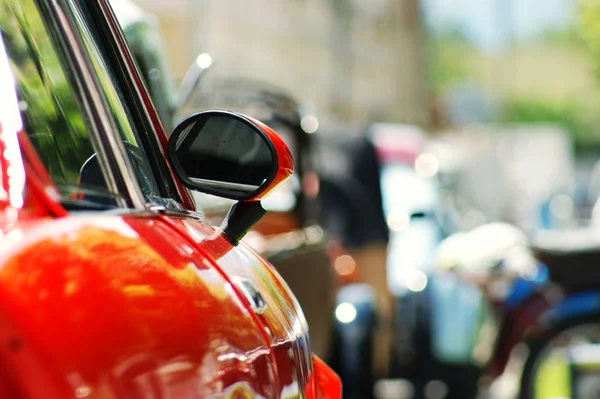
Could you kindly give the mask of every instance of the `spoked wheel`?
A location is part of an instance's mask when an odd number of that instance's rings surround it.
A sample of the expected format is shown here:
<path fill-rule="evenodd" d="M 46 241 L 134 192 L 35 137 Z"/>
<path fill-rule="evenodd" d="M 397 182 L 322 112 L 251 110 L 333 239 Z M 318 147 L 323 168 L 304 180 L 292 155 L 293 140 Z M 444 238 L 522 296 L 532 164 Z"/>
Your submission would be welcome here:
<path fill-rule="evenodd" d="M 519 399 L 555 399 L 560 398 L 593 399 L 600 398 L 600 315 L 588 315 L 584 317 L 571 319 L 558 326 L 552 334 L 541 339 L 532 340 L 528 343 L 529 354 L 524 366 L 520 388 Z"/>

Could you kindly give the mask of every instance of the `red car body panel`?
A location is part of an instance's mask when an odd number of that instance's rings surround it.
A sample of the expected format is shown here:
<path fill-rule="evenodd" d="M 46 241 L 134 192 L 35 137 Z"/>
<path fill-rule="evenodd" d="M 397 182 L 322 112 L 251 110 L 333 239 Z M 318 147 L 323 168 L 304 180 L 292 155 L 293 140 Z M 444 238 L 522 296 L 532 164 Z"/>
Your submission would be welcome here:
<path fill-rule="evenodd" d="M 306 353 L 310 353 L 307 340 L 303 333 L 308 328 L 305 319 L 297 302 L 293 297 L 288 288 L 270 265 L 242 243 L 234 251 L 228 241 L 212 228 L 204 224 L 188 220 L 176 220 L 171 219 L 185 236 L 190 237 L 199 250 L 205 253 L 206 259 L 216 260 L 220 269 L 231 278 L 241 277 L 249 280 L 262 294 L 267 306 L 264 312 L 258 315 L 260 322 L 268 333 L 269 341 L 272 346 L 281 384 L 290 393 L 303 387 L 310 383 L 310 376 L 312 369 L 300 367 L 305 364 L 310 364 L 310 359 L 306 359 Z M 292 346 L 293 342 L 299 343 L 304 352 Z"/>
<path fill-rule="evenodd" d="M 0 224 L 0 398 L 103 398 L 154 399 L 242 397 L 304 397 L 308 398 L 341 397 L 340 379 L 321 361 L 311 357 L 306 322 L 294 297 L 274 269 L 254 252 L 242 245 L 233 247 L 213 228 L 190 217 L 166 215 L 148 211 L 123 209 L 107 213 L 93 211 L 70 215 L 59 203 L 60 196 L 20 124 L 20 114 L 6 59 L 0 58 Z M 264 312 L 257 314 L 235 284 L 238 277 L 251 281 L 262 295 L 267 305 Z M 279 176 L 286 176 L 292 164 L 284 156 L 279 165 Z M 273 139 L 278 155 L 290 154 L 275 134 Z M 137 91 L 147 102 L 149 98 L 138 76 Z M 185 199 L 191 198 L 186 188 L 176 182 Z M 148 112 L 158 121 L 153 107 L 148 102 Z"/>
<path fill-rule="evenodd" d="M 0 321 L 6 345 L 0 349 L 0 376 L 9 375 L 14 391 L 9 397 L 84 397 L 144 398 L 241 397 L 296 397 L 302 392 L 308 397 L 340 397 L 340 380 L 319 360 L 316 369 L 301 366 L 311 364 L 304 317 L 296 301 L 271 266 L 246 247 L 233 247 L 214 229 L 203 223 L 169 217 L 87 215 L 63 217 L 39 217 L 42 207 L 33 218 L 28 212 L 36 203 L 26 202 L 16 222 L 4 230 L 0 251 Z M 234 276 L 246 277 L 257 285 L 265 298 L 268 310 L 256 316 L 231 282 Z M 292 343 L 299 341 L 306 351 L 298 350 Z M 40 197 L 39 187 L 26 187 Z"/>
<path fill-rule="evenodd" d="M 294 173 L 294 164 L 291 152 L 283 140 L 271 128 L 259 121 L 253 118 L 247 116 L 248 119 L 259 126 L 273 144 L 276 152 L 278 165 L 277 166 L 277 172 L 269 188 L 261 192 L 253 200 L 259 200 L 265 197 L 267 194 L 289 178 Z"/>
<path fill-rule="evenodd" d="M 245 306 L 239 301 L 220 271 L 202 261 L 185 243 L 184 239 L 159 220 L 97 216 L 83 216 L 21 224 L 7 234 L 1 246 L 0 301 L 7 316 L 20 332 L 9 340 L 19 343 L 14 345 L 32 348 L 46 368 L 52 371 L 57 387 L 75 392 L 98 392 L 115 397 L 163 398 L 205 397 L 221 393 L 230 386 L 245 390 L 252 396 L 273 397 L 276 384 L 269 345 Z"/>

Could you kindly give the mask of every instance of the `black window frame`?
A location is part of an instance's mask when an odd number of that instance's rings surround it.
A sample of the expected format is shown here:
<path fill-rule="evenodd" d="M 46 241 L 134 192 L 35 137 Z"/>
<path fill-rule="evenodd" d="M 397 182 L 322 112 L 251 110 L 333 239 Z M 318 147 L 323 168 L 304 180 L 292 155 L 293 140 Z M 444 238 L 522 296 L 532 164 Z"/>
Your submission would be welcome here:
<path fill-rule="evenodd" d="M 132 125 L 134 125 L 141 141 L 141 146 L 144 151 L 152 169 L 153 176 L 159 184 L 160 193 L 159 204 L 168 208 L 183 209 L 184 202 L 174 182 L 175 178 L 168 167 L 166 156 L 162 148 L 155 125 L 150 119 L 149 113 L 153 113 L 158 119 L 158 114 L 153 105 L 146 105 L 137 90 L 141 90 L 148 92 L 138 67 L 128 47 L 124 48 L 118 45 L 117 39 L 121 39 L 126 44 L 124 34 L 110 6 L 107 1 L 72 0 L 79 8 L 89 26 L 90 31 L 114 79 L 113 83 L 124 96 L 124 100 L 133 117 Z M 133 72 L 130 71 L 127 61 L 133 62 Z M 129 60 L 125 59 L 121 51 L 125 51 Z M 138 75 L 132 77 L 132 72 Z M 138 77 L 138 82 L 134 79 Z"/>

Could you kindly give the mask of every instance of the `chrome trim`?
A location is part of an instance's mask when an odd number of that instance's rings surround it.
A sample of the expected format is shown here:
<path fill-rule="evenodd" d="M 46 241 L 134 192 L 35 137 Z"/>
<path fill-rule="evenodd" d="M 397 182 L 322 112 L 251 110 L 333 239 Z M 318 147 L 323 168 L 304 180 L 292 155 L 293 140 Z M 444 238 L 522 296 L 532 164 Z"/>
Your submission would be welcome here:
<path fill-rule="evenodd" d="M 168 208 L 164 206 L 160 205 L 151 205 L 146 209 L 152 213 L 165 215 L 169 216 L 190 218 L 195 219 L 201 222 L 205 222 L 205 216 L 201 213 L 196 211 L 192 211 L 184 209 L 178 209 Z"/>
<path fill-rule="evenodd" d="M 232 277 L 232 282 L 241 293 L 246 299 L 248 301 L 253 312 L 257 314 L 263 314 L 266 310 L 268 306 L 262 295 L 258 289 L 257 289 L 252 281 L 246 278 L 238 276 Z"/>
<path fill-rule="evenodd" d="M 185 209 L 182 204 L 171 198 L 167 198 L 152 196 L 148 196 L 149 203 L 146 206 L 146 210 L 156 206 L 160 206 L 164 207 L 168 209 L 179 210 L 183 210 Z"/>
<path fill-rule="evenodd" d="M 142 94 L 142 89 L 139 84 L 133 84 L 136 96 L 142 104 L 146 97 L 151 98 L 139 71 L 133 69 L 138 68 L 129 62 L 124 62 L 125 66 L 125 70 L 128 79 L 134 83 L 140 81 L 147 95 Z M 160 153 L 163 157 L 165 163 L 167 163 L 166 148 L 164 148 L 159 137 L 159 133 L 165 133 L 164 126 L 162 132 L 157 132 L 152 116 L 149 111 L 147 105 L 142 107 L 144 117 L 152 128 L 152 134 L 156 139 Z M 98 0 L 102 9 L 102 13 L 106 20 L 119 26 L 120 26 L 112 8 L 107 0 Z M 181 190 L 188 190 L 184 187 L 180 187 L 178 184 L 174 184 L 175 191 L 179 196 L 178 200 L 183 204 L 187 195 L 193 203 L 192 195 L 189 192 L 185 193 Z M 119 56 L 124 60 L 135 60 L 129 49 L 124 49 L 121 45 L 117 45 Z M 110 28 L 110 36 L 112 40 L 118 44 L 119 41 L 116 32 Z M 171 169 L 167 166 L 168 175 L 173 179 L 177 178 Z M 152 206 L 146 201 L 146 209 Z M 104 11 L 107 9 L 111 11 L 108 12 Z M 180 204 L 177 208 L 181 208 Z M 124 37 L 121 38 L 125 41 Z"/>
<path fill-rule="evenodd" d="M 129 80 L 133 82 L 137 82 L 136 76 L 133 71 L 129 63 L 126 63 L 126 71 L 128 75 Z M 128 58 L 126 53 L 123 50 L 122 46 L 118 45 L 119 54 L 124 60 Z M 137 96 L 141 99 L 144 97 L 140 89 L 139 85 L 136 84 L 134 85 Z M 149 122 L 152 118 L 148 111 L 147 107 L 143 107 L 144 115 Z M 103 9 L 102 11 L 104 16 L 108 20 L 112 20 L 114 16 L 104 13 L 104 6 Z M 115 33 L 111 29 L 111 38 L 116 42 L 116 38 Z M 105 2 L 100 0 L 103 5 L 111 9 L 110 5 Z M 164 154 L 164 150 L 161 145 L 160 151 Z M 117 24 L 118 23 L 115 16 L 115 20 Z"/>
<path fill-rule="evenodd" d="M 200 178 L 188 177 L 192 182 L 206 187 L 221 189 L 225 189 L 235 191 L 239 191 L 251 193 L 259 189 L 261 187 L 258 185 L 252 185 L 239 183 L 218 181 L 216 180 L 204 179 Z"/>
<path fill-rule="evenodd" d="M 74 79 L 81 95 L 76 94 L 75 96 L 80 102 L 84 109 L 83 113 L 87 116 L 94 132 L 89 135 L 91 141 L 94 147 L 100 151 L 97 152 L 100 166 L 106 178 L 107 187 L 110 192 L 117 193 L 121 191 L 111 167 L 110 160 L 103 142 L 100 138 L 100 133 L 103 122 L 103 115 L 98 115 L 94 110 L 99 97 L 98 91 L 93 89 L 95 87 L 89 83 L 92 79 L 80 48 L 79 42 L 76 41 L 67 17 L 63 12 L 56 0 L 48 2 L 43 2 L 38 0 L 37 3 L 41 14 L 47 16 L 46 21 L 51 26 L 50 30 L 57 31 L 62 48 L 74 68 L 71 70 L 65 68 L 65 73 L 70 79 Z M 119 196 L 117 199 L 119 206 L 127 206 L 126 201 Z"/>
<path fill-rule="evenodd" d="M 200 213 L 183 209 L 179 210 L 175 209 L 167 208 L 161 205 L 151 205 L 144 209 L 121 208 L 117 208 L 104 211 L 103 213 L 107 215 L 130 216 L 141 216 L 139 217 L 155 216 L 158 214 L 189 219 L 194 219 L 200 222 L 205 222 L 204 216 Z M 81 211 L 78 213 L 82 214 L 86 211 Z M 97 211 L 89 211 L 93 213 Z"/>
<path fill-rule="evenodd" d="M 72 63 L 74 71 L 73 75 L 82 94 L 84 104 L 94 131 L 89 137 L 97 147 L 101 167 L 110 180 L 107 184 L 115 192 L 125 194 L 129 206 L 135 208 L 142 209 L 146 206 L 143 194 L 135 176 L 130 161 L 127 157 L 123 143 L 120 139 L 116 122 L 107 110 L 110 109 L 106 95 L 98 78 L 94 73 L 98 73 L 97 67 L 91 57 L 99 54 L 90 54 L 84 51 L 86 47 L 94 50 L 94 46 L 86 46 L 86 42 L 93 43 L 78 11 L 77 5 L 71 0 L 51 0 L 46 2 L 37 0 L 41 10 L 47 8 L 46 16 L 58 34 L 64 50 Z M 116 167 L 116 173 L 112 172 Z"/>

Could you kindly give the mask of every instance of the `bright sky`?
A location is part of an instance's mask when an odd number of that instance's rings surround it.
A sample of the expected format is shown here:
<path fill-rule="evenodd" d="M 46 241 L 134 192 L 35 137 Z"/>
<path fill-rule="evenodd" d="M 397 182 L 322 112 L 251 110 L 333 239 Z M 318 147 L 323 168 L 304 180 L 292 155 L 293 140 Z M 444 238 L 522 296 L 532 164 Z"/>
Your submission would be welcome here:
<path fill-rule="evenodd" d="M 428 19 L 432 27 L 449 26 L 462 26 L 474 41 L 484 48 L 492 51 L 501 47 L 508 31 L 507 27 L 512 26 L 513 34 L 518 38 L 526 38 L 547 29 L 565 27 L 573 22 L 575 14 L 576 0 L 423 0 L 423 5 Z"/>

